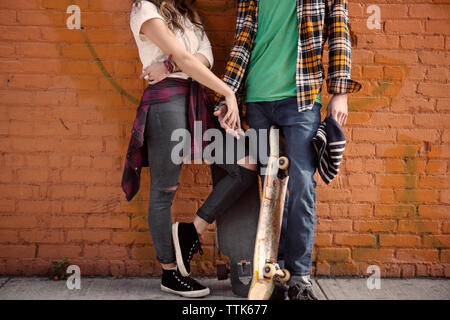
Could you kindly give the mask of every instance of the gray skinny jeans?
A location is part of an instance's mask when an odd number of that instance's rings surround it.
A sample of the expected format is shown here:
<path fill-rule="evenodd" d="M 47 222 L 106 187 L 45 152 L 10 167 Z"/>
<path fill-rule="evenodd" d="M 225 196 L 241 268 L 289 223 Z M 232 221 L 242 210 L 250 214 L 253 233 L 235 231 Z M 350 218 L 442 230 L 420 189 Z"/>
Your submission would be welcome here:
<path fill-rule="evenodd" d="M 172 163 L 171 158 L 172 150 L 180 141 L 171 141 L 171 136 L 173 131 L 180 128 L 188 129 L 187 109 L 189 97 L 180 95 L 172 98 L 171 102 L 152 104 L 147 115 L 145 137 L 147 141 L 150 170 L 150 193 L 148 211 L 148 224 L 159 263 L 168 264 L 176 261 L 172 242 L 171 225 L 171 206 L 176 193 L 180 172 L 183 165 Z M 228 173 L 215 187 L 200 209 L 198 210 L 197 215 L 209 223 L 213 221 L 234 203 L 255 180 L 257 173 L 236 164 L 218 165 Z"/>

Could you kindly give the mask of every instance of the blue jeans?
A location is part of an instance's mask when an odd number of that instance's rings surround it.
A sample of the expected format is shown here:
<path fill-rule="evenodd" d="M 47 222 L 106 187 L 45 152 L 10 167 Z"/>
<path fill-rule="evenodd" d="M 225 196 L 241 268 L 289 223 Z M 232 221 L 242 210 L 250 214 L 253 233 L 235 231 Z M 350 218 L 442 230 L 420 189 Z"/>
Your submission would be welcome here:
<path fill-rule="evenodd" d="M 312 110 L 298 112 L 296 97 L 276 101 L 260 102 L 253 102 L 247 103 L 247 118 L 250 127 L 255 130 L 262 129 L 269 130 L 271 125 L 277 125 L 286 140 L 286 152 L 290 161 L 288 191 L 283 219 L 279 250 L 279 260 L 284 260 L 286 268 L 294 275 L 309 275 L 312 264 L 312 253 L 314 242 L 316 207 L 316 195 L 315 191 L 316 183 L 313 176 L 317 167 L 317 156 L 311 140 L 315 135 L 320 124 L 321 118 L 320 110 L 322 105 L 316 101 Z M 264 165 L 259 163 L 260 167 Z"/>

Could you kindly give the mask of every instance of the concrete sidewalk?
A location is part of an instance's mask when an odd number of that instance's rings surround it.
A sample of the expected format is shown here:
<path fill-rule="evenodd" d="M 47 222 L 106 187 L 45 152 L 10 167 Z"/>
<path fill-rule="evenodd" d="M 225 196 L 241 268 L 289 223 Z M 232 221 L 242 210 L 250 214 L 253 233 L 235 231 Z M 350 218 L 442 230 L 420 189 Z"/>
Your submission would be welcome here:
<path fill-rule="evenodd" d="M 104 277 L 88 278 L 81 278 L 81 290 L 68 290 L 65 281 L 53 281 L 46 277 L 8 277 L 2 276 L 0 280 L 0 300 L 32 299 L 55 300 L 77 300 L 81 299 L 94 300 L 109 300 L 113 299 L 126 300 L 141 300 L 154 299 L 161 300 L 186 299 L 177 296 L 164 293 L 159 290 L 160 280 L 156 278 L 141 277 L 135 278 L 108 278 Z M 401 279 L 381 278 L 381 289 L 367 289 L 367 278 L 315 278 L 314 283 L 314 291 L 319 298 L 325 300 L 373 300 L 384 299 L 395 300 L 399 299 L 414 300 L 450 300 L 450 279 L 430 279 L 426 278 L 408 279 Z M 231 293 L 231 286 L 228 280 L 218 281 L 214 278 L 197 278 L 201 283 L 211 288 L 211 295 L 202 299 L 229 300 L 243 299 Z"/>

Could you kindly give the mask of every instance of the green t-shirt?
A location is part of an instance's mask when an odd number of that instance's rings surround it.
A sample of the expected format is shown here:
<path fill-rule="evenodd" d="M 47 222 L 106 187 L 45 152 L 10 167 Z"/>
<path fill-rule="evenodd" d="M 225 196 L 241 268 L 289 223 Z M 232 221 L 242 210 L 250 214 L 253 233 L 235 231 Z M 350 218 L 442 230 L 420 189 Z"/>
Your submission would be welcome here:
<path fill-rule="evenodd" d="M 274 101 L 297 96 L 296 77 L 297 53 L 298 40 L 299 34 L 296 10 L 297 0 L 284 0 L 275 2 L 272 0 L 260 0 L 258 8 L 258 28 L 251 56 L 245 83 L 246 98 L 245 102 Z M 320 93 L 316 100 L 320 101 Z"/>

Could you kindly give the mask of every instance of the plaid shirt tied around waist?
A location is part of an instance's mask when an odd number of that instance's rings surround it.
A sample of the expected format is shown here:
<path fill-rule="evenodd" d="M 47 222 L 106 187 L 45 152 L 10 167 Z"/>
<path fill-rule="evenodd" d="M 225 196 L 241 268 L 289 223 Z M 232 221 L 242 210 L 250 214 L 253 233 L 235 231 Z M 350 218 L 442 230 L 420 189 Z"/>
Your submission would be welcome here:
<path fill-rule="evenodd" d="M 149 167 L 148 154 L 145 137 L 145 132 L 147 116 L 152 104 L 164 103 L 170 101 L 172 97 L 179 95 L 189 96 L 188 117 L 189 132 L 191 133 L 191 155 L 192 159 L 198 159 L 202 157 L 203 150 L 209 142 L 205 141 L 196 141 L 194 133 L 195 131 L 195 122 L 201 122 L 202 125 L 201 138 L 206 130 L 214 127 L 214 122 L 212 116 L 212 110 L 209 110 L 210 105 L 210 101 L 206 93 L 204 86 L 191 79 L 171 78 L 167 78 L 162 81 L 154 85 L 150 85 L 145 89 L 140 102 L 133 125 L 125 161 L 121 185 L 128 201 L 132 199 L 138 191 L 140 186 L 140 176 L 142 167 Z"/>
<path fill-rule="evenodd" d="M 296 79 L 298 111 L 302 111 L 312 109 L 316 97 L 320 93 L 325 76 L 322 62 L 323 48 L 328 39 L 329 54 L 328 73 L 326 82 L 328 94 L 342 93 L 352 93 L 357 92 L 362 88 L 361 84 L 351 79 L 351 48 L 350 31 L 347 0 L 297 0 L 297 15 L 299 26 L 299 31 Z M 250 59 L 253 46 L 258 28 L 258 6 L 259 0 L 238 0 L 237 19 L 234 41 L 226 67 L 225 73 L 222 79 L 229 85 L 238 96 L 238 100 L 242 103 L 244 94 L 243 90 L 246 72 Z M 216 110 L 224 99 L 220 94 L 215 94 Z"/>

